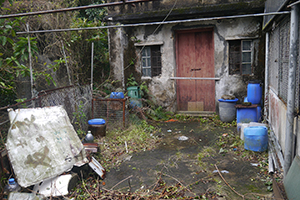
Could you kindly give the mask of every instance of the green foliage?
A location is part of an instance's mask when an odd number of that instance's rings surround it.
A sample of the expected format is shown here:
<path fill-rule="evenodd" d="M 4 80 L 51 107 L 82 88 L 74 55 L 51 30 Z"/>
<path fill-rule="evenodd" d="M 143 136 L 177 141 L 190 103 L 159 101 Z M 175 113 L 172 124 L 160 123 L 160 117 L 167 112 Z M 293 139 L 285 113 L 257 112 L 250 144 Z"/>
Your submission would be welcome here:
<path fill-rule="evenodd" d="M 154 120 L 159 121 L 161 120 L 164 121 L 168 120 L 170 118 L 169 115 L 170 114 L 172 113 L 167 112 L 160 106 L 154 109 L 148 109 L 146 110 L 147 116 Z"/>
<path fill-rule="evenodd" d="M 16 42 L 13 48 L 14 50 L 14 54 L 13 56 L 18 60 L 24 61 L 28 61 L 29 57 L 29 47 L 28 42 L 28 38 L 23 37 L 19 37 L 17 43 Z M 30 40 L 31 52 L 33 58 L 35 55 L 35 53 L 38 53 L 37 43 L 38 42 L 34 40 L 37 39 L 34 37 L 29 39 Z"/>
<path fill-rule="evenodd" d="M 146 84 L 146 82 L 143 82 L 140 86 L 141 97 L 145 97 L 147 94 L 149 97 L 149 90 Z"/>
<path fill-rule="evenodd" d="M 23 18 L 16 18 L 12 20 L 0 19 L 0 77 L 0 92 L 1 96 L 0 105 L 5 105 L 12 104 L 16 96 L 15 91 L 15 75 L 22 73 L 27 74 L 28 70 L 23 68 L 26 66 L 20 64 L 15 56 L 13 55 L 17 52 L 13 49 L 15 48 L 17 39 L 14 37 L 16 36 L 15 32 L 19 30 L 20 25 L 23 21 Z"/>
<path fill-rule="evenodd" d="M 109 61 L 108 40 L 107 29 L 98 29 L 96 30 L 91 30 L 73 31 L 70 33 L 68 33 L 69 40 L 64 40 L 67 44 L 67 51 L 69 51 L 72 56 L 73 63 L 75 61 L 77 62 L 72 64 L 74 65 L 73 70 L 77 72 L 80 83 L 85 84 L 85 81 L 90 79 L 91 51 L 91 47 L 92 41 L 94 44 L 94 77 L 97 77 L 97 81 L 101 82 L 105 81 L 108 77 L 110 72 Z M 106 25 L 98 21 L 90 21 L 86 18 L 73 18 L 71 25 L 71 28 L 93 27 Z M 87 66 L 86 70 L 84 66 Z"/>
<path fill-rule="evenodd" d="M 34 38 L 30 37 L 33 66 L 33 77 L 35 81 L 44 80 L 49 84 L 56 84 L 52 76 L 54 72 L 57 73 L 63 73 L 57 70 L 67 62 L 72 76 L 73 83 L 86 84 L 90 79 L 91 43 L 94 42 L 94 76 L 98 78 L 93 81 L 102 82 L 108 78 L 110 70 L 109 65 L 109 59 L 107 30 L 103 29 L 97 30 L 76 31 L 46 34 L 36 34 Z M 99 21 L 107 15 L 106 9 L 102 8 L 97 9 L 82 10 L 86 13 L 78 19 L 78 12 L 68 12 L 55 15 L 36 15 L 29 18 L 24 17 L 7 19 L 0 19 L 0 95 L 1 93 L 0 107 L 6 105 L 11 104 L 16 97 L 16 87 L 18 84 L 17 76 L 28 77 L 30 73 L 28 60 L 29 56 L 28 45 L 28 37 L 16 37 L 16 32 L 20 31 L 24 31 L 25 21 L 29 23 L 31 30 L 55 29 L 60 28 L 74 28 L 103 26 L 106 24 Z M 69 1 L 65 0 L 51 1 L 42 0 L 30 1 L 14 1 L 10 0 L 10 4 L 1 0 L 0 2 L 1 8 L 0 13 L 1 15 L 25 12 L 31 12 L 39 10 L 46 10 L 77 6 L 84 5 L 105 3 L 101 0 L 96 1 L 92 0 L 73 0 Z M 36 56 L 38 53 L 50 59 L 50 64 L 46 63 L 41 66 L 37 61 Z M 61 43 L 66 44 L 65 48 L 68 60 L 62 59 L 64 56 L 61 49 Z M 36 85 L 37 89 L 50 89 L 48 88 L 40 88 Z M 35 68 L 37 63 L 40 69 Z M 42 83 L 40 87 L 44 87 Z"/>
<path fill-rule="evenodd" d="M 74 124 L 77 130 L 78 135 L 81 137 L 85 134 L 85 131 L 83 129 L 82 124 L 87 122 L 87 118 L 84 107 L 86 106 L 84 105 L 83 101 L 80 101 L 78 106 L 76 112 L 73 112 L 73 121 L 75 120 Z"/>
<path fill-rule="evenodd" d="M 103 19 L 107 14 L 107 9 L 105 8 L 90 8 L 92 9 L 87 9 L 85 10 L 86 18 L 90 21 L 102 21 Z M 102 0 L 101 1 L 97 1 L 94 3 L 90 5 L 95 5 L 104 3 L 106 2 Z"/>
<path fill-rule="evenodd" d="M 11 104 L 16 97 L 16 78 L 20 76 L 25 77 L 30 77 L 29 60 L 29 54 L 28 37 L 18 37 L 17 39 L 15 32 L 18 31 L 21 25 L 24 24 L 24 17 L 16 18 L 12 20 L 6 19 L 0 19 L 0 46 L 2 47 L 0 51 L 0 84 L 1 94 L 2 98 L 0 103 L 0 107 L 9 104 Z M 46 66 L 45 69 L 40 71 L 32 70 L 34 80 L 39 77 L 44 77 L 48 84 L 52 83 L 56 85 L 52 78 L 51 74 L 47 73 L 48 66 Z M 29 38 L 31 49 L 32 61 L 35 61 L 35 55 L 38 54 L 37 38 Z"/>
<path fill-rule="evenodd" d="M 106 132 L 106 137 L 101 138 L 101 141 L 97 142 L 100 144 L 101 152 L 101 159 L 105 165 L 103 167 L 108 170 L 119 165 L 124 160 L 119 160 L 118 155 L 128 154 L 128 156 L 133 153 L 153 149 L 158 139 L 155 135 L 156 128 L 145 121 L 146 120 L 140 121 L 138 120 L 131 124 L 128 128 L 124 129 L 114 129 Z"/>
<path fill-rule="evenodd" d="M 23 98 L 22 99 L 18 99 L 14 100 L 18 103 L 21 103 L 27 100 L 27 98 Z M 21 107 L 26 108 L 26 104 L 25 103 L 21 105 L 23 106 Z"/>
<path fill-rule="evenodd" d="M 134 86 L 138 86 L 138 84 L 134 76 L 132 75 L 134 74 L 130 74 L 130 75 L 127 80 L 126 86 L 129 87 Z"/>

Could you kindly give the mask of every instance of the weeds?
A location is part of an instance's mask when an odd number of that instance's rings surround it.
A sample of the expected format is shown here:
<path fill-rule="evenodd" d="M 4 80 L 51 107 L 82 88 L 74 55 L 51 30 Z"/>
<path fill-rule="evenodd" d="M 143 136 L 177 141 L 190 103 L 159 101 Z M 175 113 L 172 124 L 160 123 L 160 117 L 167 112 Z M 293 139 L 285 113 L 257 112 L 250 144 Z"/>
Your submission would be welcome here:
<path fill-rule="evenodd" d="M 84 128 L 82 126 L 83 123 L 86 123 L 87 119 L 87 117 L 85 111 L 85 103 L 84 105 L 83 101 L 80 101 L 78 106 L 76 112 L 73 112 L 73 121 L 75 121 L 74 124 L 77 130 L 77 132 L 80 138 L 81 137 L 85 134 Z"/>
<path fill-rule="evenodd" d="M 108 170 L 113 167 L 115 167 L 119 165 L 133 153 L 143 151 L 150 150 L 154 148 L 156 143 L 158 142 L 158 138 L 154 135 L 157 130 L 153 126 L 149 125 L 146 121 L 142 121 L 138 124 L 133 124 L 125 130 L 119 129 L 112 130 L 107 132 L 106 137 L 98 139 L 98 142 L 101 149 L 101 158 L 104 163 L 104 167 Z"/>

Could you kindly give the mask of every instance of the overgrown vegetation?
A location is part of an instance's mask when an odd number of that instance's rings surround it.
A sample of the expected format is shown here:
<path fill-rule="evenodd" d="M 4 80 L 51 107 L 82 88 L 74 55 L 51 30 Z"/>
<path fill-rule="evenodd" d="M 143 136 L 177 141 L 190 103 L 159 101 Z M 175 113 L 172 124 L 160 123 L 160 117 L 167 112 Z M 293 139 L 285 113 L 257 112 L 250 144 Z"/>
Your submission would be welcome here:
<path fill-rule="evenodd" d="M 108 78 L 109 74 L 107 33 L 106 29 L 96 30 L 60 32 L 55 32 L 35 34 L 30 34 L 30 39 L 32 58 L 32 65 L 35 91 L 40 91 L 73 84 L 86 84 L 90 82 L 91 43 L 94 42 L 94 67 L 95 85 L 101 83 Z M 106 8 L 99 9 L 88 9 L 83 12 L 74 11 L 55 14 L 37 15 L 25 17 L 0 19 L 0 44 L 1 48 L 0 53 L 0 95 L 1 93 L 0 107 L 13 104 L 15 99 L 31 98 L 30 91 L 30 80 L 28 40 L 27 35 L 17 35 L 16 32 L 26 31 L 28 24 L 31 31 L 40 30 L 65 29 L 98 26 L 106 26 L 101 21 L 106 14 Z M 67 1 L 63 0 L 55 1 L 40 0 L 36 1 L 11 1 L 0 1 L 1 8 L 0 14 L 4 15 L 45 10 L 53 10 L 61 8 L 84 5 L 104 3 L 104 1 L 99 1 L 87 0 L 83 1 L 77 0 Z M 27 85 L 28 92 L 21 91 L 23 85 Z"/>
<path fill-rule="evenodd" d="M 99 160 L 102 160 L 105 168 L 109 170 L 110 169 L 117 166 L 127 159 L 130 159 L 130 155 L 133 153 L 143 151 L 147 151 L 151 150 L 156 147 L 156 143 L 160 140 L 154 135 L 158 130 L 153 126 L 149 124 L 144 120 L 140 121 L 135 119 L 135 122 L 131 123 L 127 129 L 112 129 L 108 131 L 106 137 L 99 138 L 98 142 L 100 146 L 101 152 L 99 156 Z M 132 116 L 134 118 L 136 117 Z"/>
<path fill-rule="evenodd" d="M 185 185 L 176 179 L 178 184 L 170 185 L 165 182 L 164 177 L 175 178 L 162 172 L 158 173 L 157 181 L 152 185 L 146 188 L 128 192 L 120 190 L 108 189 L 105 186 L 105 180 L 100 180 L 95 177 L 80 181 L 81 185 L 75 190 L 72 195 L 79 199 L 95 199 L 100 198 L 107 199 L 111 198 L 116 199 L 166 199 L 170 198 L 195 199 L 213 199 L 219 197 L 225 197 L 229 187 L 225 185 L 222 179 L 212 173 L 213 165 L 208 160 L 215 160 L 218 156 L 234 155 L 243 160 L 253 163 L 257 163 L 261 173 L 252 180 L 254 183 L 258 181 L 265 183 L 267 189 L 271 191 L 272 185 L 271 177 L 267 173 L 268 169 L 267 156 L 266 152 L 260 153 L 244 150 L 243 143 L 237 134 L 231 131 L 236 127 L 236 122 L 228 123 L 221 122 L 218 116 L 204 117 L 193 117 L 185 115 L 169 115 L 167 122 L 183 122 L 194 121 L 199 122 L 201 127 L 208 127 L 225 130 L 218 137 L 217 142 L 211 146 L 204 146 L 202 150 L 196 156 L 193 162 L 198 165 L 201 169 L 207 173 L 207 176 L 201 178 L 190 185 Z M 161 141 L 160 137 L 156 137 L 162 131 L 153 124 L 157 125 L 164 121 L 161 120 L 156 123 L 150 123 L 144 120 L 137 119 L 135 114 L 130 128 L 124 129 L 117 129 L 108 132 L 106 137 L 97 140 L 101 148 L 97 158 L 109 172 L 112 168 L 117 170 L 119 165 L 123 162 L 130 160 L 133 154 L 142 151 L 149 151 L 157 147 Z M 178 152 L 177 154 L 171 157 L 163 163 L 160 164 L 168 168 L 176 168 L 176 163 L 180 160 L 194 159 L 193 155 L 186 157 L 182 153 Z M 193 188 L 200 187 L 199 184 L 206 184 L 210 182 L 216 186 L 209 188 L 205 193 L 195 194 L 192 191 Z M 260 199 L 260 195 L 264 199 L 263 195 L 251 192 L 254 188 L 249 188 L 249 193 L 245 194 L 246 199 Z M 135 165 L 131 167 L 135 170 Z"/>

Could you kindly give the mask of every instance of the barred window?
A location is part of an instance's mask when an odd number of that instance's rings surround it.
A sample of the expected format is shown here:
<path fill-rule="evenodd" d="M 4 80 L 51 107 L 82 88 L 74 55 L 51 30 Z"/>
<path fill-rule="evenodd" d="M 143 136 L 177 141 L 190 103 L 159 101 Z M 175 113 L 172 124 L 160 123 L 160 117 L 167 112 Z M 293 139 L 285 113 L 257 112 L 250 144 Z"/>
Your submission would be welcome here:
<path fill-rule="evenodd" d="M 142 57 L 141 55 L 142 63 L 142 75 L 145 77 L 152 77 L 157 76 L 161 74 L 161 56 L 160 47 L 159 45 L 155 46 L 157 45 L 153 46 L 146 46 L 142 51 Z"/>
<path fill-rule="evenodd" d="M 252 40 L 232 40 L 230 41 L 229 42 L 229 74 L 231 75 L 235 74 L 248 75 L 252 74 L 252 47 Z"/>

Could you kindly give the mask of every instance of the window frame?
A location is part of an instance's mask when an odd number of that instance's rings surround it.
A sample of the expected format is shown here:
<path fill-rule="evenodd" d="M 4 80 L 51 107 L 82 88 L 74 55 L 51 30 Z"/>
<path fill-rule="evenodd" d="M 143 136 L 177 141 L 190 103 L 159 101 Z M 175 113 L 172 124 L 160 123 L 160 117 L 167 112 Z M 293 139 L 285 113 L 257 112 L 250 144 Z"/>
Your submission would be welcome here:
<path fill-rule="evenodd" d="M 140 63 L 141 69 L 142 78 L 153 78 L 153 77 L 161 75 L 162 71 L 162 67 L 161 56 L 162 56 L 161 51 L 161 45 L 144 45 L 146 46 L 142 47 L 140 54 L 140 58 L 141 64 Z M 150 76 L 149 73 L 144 74 L 144 69 L 150 69 Z M 147 55 L 147 53 L 144 56 L 144 52 L 149 52 L 145 50 L 150 49 L 150 54 L 151 55 Z M 150 56 L 150 62 L 149 61 L 146 60 L 149 59 Z M 146 63 L 145 67 L 144 64 L 145 63 Z M 149 66 L 149 62 L 150 64 L 150 68 Z M 145 58 L 145 62 L 144 61 Z"/>
<path fill-rule="evenodd" d="M 229 55 L 228 61 L 229 71 L 229 75 L 237 75 L 248 76 L 253 74 L 253 64 L 254 60 L 253 51 L 253 39 L 239 39 L 237 40 L 228 40 L 229 52 L 228 57 Z M 242 67 L 246 65 L 250 65 L 250 73 L 244 73 L 247 72 L 247 68 L 245 71 L 244 67 Z M 245 44 L 246 42 L 250 42 L 250 48 L 248 49 L 244 49 Z M 250 52 L 250 56 L 247 57 L 251 59 L 246 61 L 243 59 L 246 58 L 245 54 L 249 54 Z M 238 55 L 234 58 L 233 54 L 237 54 L 236 48 L 237 49 L 239 49 Z M 238 44 L 239 46 L 236 45 Z"/>

